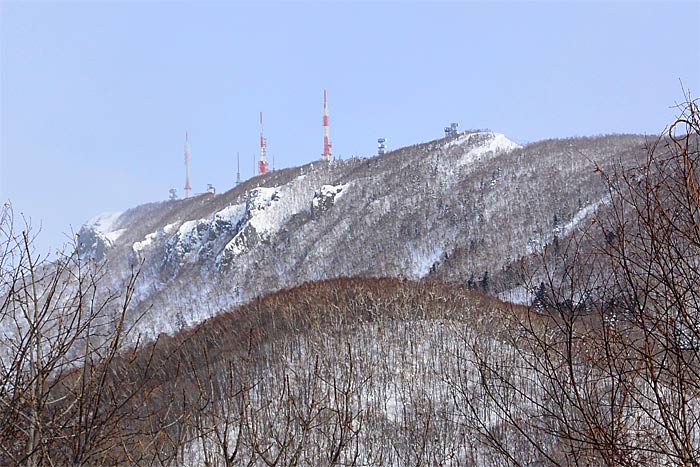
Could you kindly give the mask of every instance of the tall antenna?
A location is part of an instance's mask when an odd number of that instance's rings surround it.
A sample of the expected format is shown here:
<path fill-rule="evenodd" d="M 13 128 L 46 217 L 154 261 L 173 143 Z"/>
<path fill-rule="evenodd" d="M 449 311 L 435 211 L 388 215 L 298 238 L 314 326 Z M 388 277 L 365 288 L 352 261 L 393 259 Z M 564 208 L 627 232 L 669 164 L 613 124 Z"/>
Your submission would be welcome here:
<path fill-rule="evenodd" d="M 266 140 L 264 136 L 263 129 L 263 115 L 260 111 L 260 150 L 259 173 L 262 174 L 267 173 L 267 169 L 268 165 L 266 159 Z"/>
<path fill-rule="evenodd" d="M 331 152 L 331 145 L 329 141 L 329 116 L 327 102 L 327 98 L 326 89 L 324 89 L 324 104 L 323 123 L 324 137 L 323 139 L 324 147 L 322 155 L 323 160 L 330 161 L 332 155 Z"/>
<path fill-rule="evenodd" d="M 238 151 L 237 153 L 237 169 L 236 186 L 237 186 L 241 183 L 240 166 L 240 155 Z"/>
<path fill-rule="evenodd" d="M 185 196 L 187 199 L 190 195 L 191 190 L 189 174 L 190 154 L 190 148 L 188 138 L 188 132 L 186 132 L 186 139 L 184 148 L 185 164 L 186 171 L 185 184 L 184 191 L 185 189 Z"/>

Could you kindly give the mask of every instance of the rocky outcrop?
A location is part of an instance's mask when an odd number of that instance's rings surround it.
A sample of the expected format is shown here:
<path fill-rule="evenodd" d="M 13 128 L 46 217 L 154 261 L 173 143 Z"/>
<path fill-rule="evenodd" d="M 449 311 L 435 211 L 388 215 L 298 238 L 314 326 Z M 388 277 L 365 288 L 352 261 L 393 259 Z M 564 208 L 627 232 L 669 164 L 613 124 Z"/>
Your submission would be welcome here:
<path fill-rule="evenodd" d="M 319 190 L 315 192 L 311 205 L 311 211 L 312 219 L 317 219 L 333 207 L 335 201 L 341 194 L 347 185 L 323 185 Z"/>

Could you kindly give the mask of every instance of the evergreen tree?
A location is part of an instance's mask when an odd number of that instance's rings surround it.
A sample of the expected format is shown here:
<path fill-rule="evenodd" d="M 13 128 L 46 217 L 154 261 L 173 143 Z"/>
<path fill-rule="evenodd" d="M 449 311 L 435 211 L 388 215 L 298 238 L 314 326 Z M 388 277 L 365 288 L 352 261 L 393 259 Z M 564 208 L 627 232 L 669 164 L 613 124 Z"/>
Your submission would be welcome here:
<path fill-rule="evenodd" d="M 480 281 L 480 286 L 484 293 L 489 293 L 489 282 L 488 271 L 485 271 Z"/>

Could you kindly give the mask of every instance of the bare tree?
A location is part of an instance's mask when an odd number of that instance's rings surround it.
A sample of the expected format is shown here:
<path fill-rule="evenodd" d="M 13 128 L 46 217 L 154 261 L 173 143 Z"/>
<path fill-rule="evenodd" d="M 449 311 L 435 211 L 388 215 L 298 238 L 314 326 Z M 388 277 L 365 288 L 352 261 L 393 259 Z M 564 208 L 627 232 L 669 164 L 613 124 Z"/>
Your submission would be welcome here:
<path fill-rule="evenodd" d="M 505 330 L 501 335 L 464 341 L 469 350 L 462 361 L 479 372 L 462 374 L 455 393 L 469 422 L 489 449 L 508 464 L 579 465 L 700 465 L 700 277 L 697 272 L 700 265 L 700 114 L 697 101 L 688 100 L 667 133 L 649 145 L 644 163 L 636 167 L 620 167 L 607 171 L 599 169 L 609 190 L 610 204 L 599 210 L 590 226 L 556 254 L 544 253 L 537 275 L 545 280 L 531 287 L 537 298 L 528 312 L 504 314 Z"/>
<path fill-rule="evenodd" d="M 162 421 L 150 424 L 146 422 L 157 414 L 144 410 L 144 401 L 150 399 L 157 389 L 153 375 L 157 374 L 157 363 L 142 355 L 140 365 L 133 365 L 141 347 L 132 327 L 139 319 L 127 316 L 139 272 L 133 270 L 121 293 L 106 290 L 99 284 L 103 273 L 99 264 L 83 260 L 74 248 L 50 261 L 37 255 L 32 243 L 31 227 L 25 222 L 23 231 L 16 233 L 12 208 L 5 204 L 0 221 L 0 264 L 2 275 L 0 290 L 0 462 L 32 466 L 63 464 L 75 465 L 117 463 L 123 461 L 140 462 L 150 455 L 150 451 L 136 449 L 137 440 L 162 432 Z"/>

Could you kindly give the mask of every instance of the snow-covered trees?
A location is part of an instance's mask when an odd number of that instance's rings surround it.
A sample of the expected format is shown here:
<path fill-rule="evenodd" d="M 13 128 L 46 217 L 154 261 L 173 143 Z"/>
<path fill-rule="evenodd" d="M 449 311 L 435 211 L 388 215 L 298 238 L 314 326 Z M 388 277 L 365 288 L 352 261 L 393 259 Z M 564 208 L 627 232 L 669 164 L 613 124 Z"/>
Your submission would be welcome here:
<path fill-rule="evenodd" d="M 700 447 L 700 190 L 697 104 L 690 101 L 668 134 L 649 147 L 644 161 L 639 164 L 639 136 L 619 136 L 539 142 L 501 154 L 437 141 L 392 152 L 382 158 L 325 165 L 312 171 L 279 171 L 262 180 L 268 187 L 241 186 L 227 194 L 134 209 L 115 219 L 112 251 L 90 234 L 79 248 L 48 263 L 35 257 L 29 231 L 16 233 L 11 210 L 4 208 L 0 222 L 0 464 L 45 465 L 96 464 L 165 466 L 302 465 L 563 465 L 699 465 Z M 470 289 L 497 292 L 524 280 L 530 280 L 531 307 L 503 303 Z M 211 257 L 236 238 L 245 222 L 256 231 L 223 269 Z M 108 270 L 88 258 L 90 244 L 105 246 Z M 148 281 L 140 282 L 132 264 L 145 257 Z M 170 245 L 177 268 L 163 267 L 162 251 Z M 430 279 L 370 278 L 366 276 L 425 276 Z M 305 281 L 348 274 L 366 277 Z M 591 156 L 602 156 L 599 179 Z M 127 258 L 112 254 L 121 246 L 133 254 Z M 619 168 L 610 163 L 613 153 L 623 162 Z M 145 343 L 137 329 L 150 332 Z M 159 336 L 162 329 L 180 332 Z"/>
<path fill-rule="evenodd" d="M 607 198 L 604 184 L 592 168 L 595 161 L 608 168 L 614 159 L 632 160 L 643 153 L 644 136 L 620 135 L 541 141 L 520 148 L 495 132 L 473 131 L 450 140 L 438 140 L 398 149 L 378 158 L 345 160 L 272 172 L 244 183 L 227 192 L 141 206 L 124 212 L 111 223 L 82 231 L 83 253 L 106 258 L 115 279 L 130 265 L 145 260 L 132 307 L 140 312 L 153 305 L 143 322 L 142 332 L 174 332 L 176 321 L 192 325 L 234 305 L 271 292 L 309 281 L 350 276 L 426 278 L 464 284 L 473 275 L 477 284 L 488 270 L 488 291 L 496 295 L 521 284 L 514 270 L 520 261 L 556 239 L 561 243 Z"/>
<path fill-rule="evenodd" d="M 512 351 L 495 354 L 473 346 L 469 361 L 480 368 L 483 403 L 492 406 L 502 428 L 496 431 L 476 417 L 471 420 L 491 448 L 511 464 L 640 466 L 659 465 L 700 466 L 700 248 L 700 116 L 697 101 L 688 101 L 681 109 L 681 116 L 661 138 L 649 145 L 646 159 L 637 167 L 624 166 L 601 171 L 609 191 L 610 205 L 599 211 L 590 227 L 574 237 L 563 252 L 543 256 L 541 264 L 546 280 L 536 291 L 537 303 L 527 314 L 503 316 Z M 473 408 L 472 400 L 464 398 L 464 405 Z"/>

